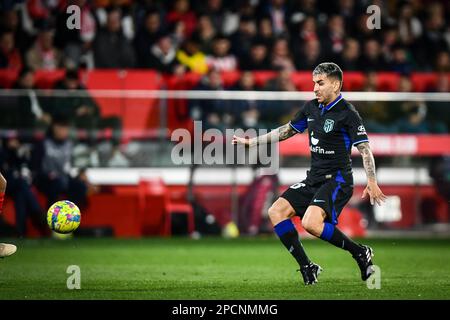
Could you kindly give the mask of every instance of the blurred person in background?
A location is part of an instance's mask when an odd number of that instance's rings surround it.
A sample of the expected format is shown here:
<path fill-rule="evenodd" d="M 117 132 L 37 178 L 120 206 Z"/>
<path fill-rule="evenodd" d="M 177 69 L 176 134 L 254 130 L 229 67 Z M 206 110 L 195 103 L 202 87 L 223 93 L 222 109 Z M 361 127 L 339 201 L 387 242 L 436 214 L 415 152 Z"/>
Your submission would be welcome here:
<path fill-rule="evenodd" d="M 325 33 L 320 38 L 323 49 L 324 55 L 327 59 L 331 61 L 335 61 L 341 54 L 344 48 L 345 38 L 346 38 L 345 23 L 344 18 L 338 15 L 332 15 L 328 20 L 327 29 Z"/>
<path fill-rule="evenodd" d="M 260 101 L 261 121 L 264 126 L 268 126 L 272 127 L 277 126 L 281 122 L 283 117 L 291 111 L 293 107 L 298 106 L 296 101 Z M 264 90 L 271 91 L 295 91 L 296 89 L 295 85 L 292 80 L 292 71 L 288 69 L 280 69 L 277 73 L 276 77 L 271 79 L 267 81 L 264 87 Z"/>
<path fill-rule="evenodd" d="M 178 61 L 176 57 L 177 52 L 170 34 L 161 32 L 159 35 L 155 43 L 151 46 L 150 51 L 146 56 L 143 62 L 143 66 L 147 68 L 153 69 L 163 73 L 174 74 L 180 75 L 184 73 L 186 69 Z"/>
<path fill-rule="evenodd" d="M 80 175 L 73 178 L 71 174 L 72 168 L 73 142 L 69 139 L 70 128 L 68 119 L 60 115 L 54 118 L 46 136 L 42 141 L 36 143 L 33 147 L 31 155 L 31 168 L 33 175 L 33 180 L 38 190 L 45 194 L 47 198 L 47 207 L 49 207 L 55 202 L 63 197 L 75 203 L 82 208 L 86 206 L 87 202 L 87 194 L 88 188 L 87 181 Z"/>
<path fill-rule="evenodd" d="M 404 115 L 397 123 L 397 127 L 400 133 L 412 133 L 416 134 L 423 133 L 430 133 L 430 130 L 428 122 L 426 118 L 427 112 L 427 106 L 423 103 L 411 103 L 405 102 L 402 106 L 402 110 L 404 110 Z"/>
<path fill-rule="evenodd" d="M 53 43 L 54 35 L 54 30 L 49 25 L 40 30 L 36 40 L 33 46 L 26 54 L 26 62 L 29 67 L 35 71 L 38 70 L 55 70 L 59 68 L 63 67 L 63 56 L 61 51 L 55 47 Z"/>
<path fill-rule="evenodd" d="M 366 71 L 380 71 L 387 70 L 387 65 L 381 51 L 381 47 L 379 41 L 375 38 L 371 38 L 364 42 L 362 55 L 360 59 L 360 65 L 364 66 Z"/>
<path fill-rule="evenodd" d="M 229 109 L 230 105 L 228 101 L 220 99 L 212 99 L 196 100 L 194 99 L 190 101 L 189 106 L 190 114 L 193 121 L 202 121 L 204 130 L 211 128 L 215 128 L 223 131 L 231 125 L 235 120 L 234 115 L 231 109 Z M 209 91 L 224 90 L 224 88 L 220 73 L 216 70 L 210 69 L 207 74 L 203 76 L 199 84 L 193 90 L 204 90 Z"/>
<path fill-rule="evenodd" d="M 204 74 L 208 71 L 208 67 L 205 53 L 200 50 L 199 43 L 198 39 L 194 37 L 186 40 L 182 47 L 178 50 L 177 54 L 177 58 L 178 62 L 182 65 L 189 71 L 200 74 Z"/>
<path fill-rule="evenodd" d="M 206 56 L 206 62 L 209 68 L 215 69 L 220 72 L 230 71 L 234 71 L 238 68 L 238 63 L 235 55 L 230 52 L 231 44 L 227 37 L 223 35 L 217 35 L 213 41 L 212 48 L 212 53 Z"/>
<path fill-rule="evenodd" d="M 268 54 L 269 50 L 265 42 L 259 39 L 255 39 L 252 43 L 250 50 L 239 62 L 239 69 L 247 71 L 268 70 L 270 69 L 270 62 Z"/>
<path fill-rule="evenodd" d="M 183 30 L 183 34 L 185 38 L 189 38 L 191 36 L 195 29 L 197 22 L 196 14 L 190 7 L 190 2 L 187 0 L 174 0 L 172 10 L 169 11 L 166 17 L 167 24 L 172 24 L 181 23 Z"/>
<path fill-rule="evenodd" d="M 138 30 L 136 35 L 134 39 L 134 46 L 136 53 L 137 62 L 137 66 L 141 68 L 145 68 L 147 63 L 148 56 L 153 46 L 158 40 L 163 29 L 161 21 L 161 17 L 159 13 L 156 9 L 148 11 L 145 15 L 144 23 Z"/>
<path fill-rule="evenodd" d="M 15 45 L 22 53 L 27 51 L 33 43 L 33 36 L 29 32 L 25 30 L 20 20 L 19 10 L 15 8 L 4 8 L 3 7 L 4 11 L 0 12 L 0 34 L 3 34 L 3 32 L 8 31 L 14 33 Z"/>
<path fill-rule="evenodd" d="M 40 205 L 36 196 L 32 189 L 32 182 L 31 173 L 29 169 L 29 155 L 26 148 L 24 148 L 17 137 L 14 137 L 5 139 L 0 147 L 0 171 L 2 171 L 8 183 L 7 195 L 13 199 L 14 203 L 16 218 L 16 229 L 18 236 L 25 237 L 27 233 L 27 218 L 30 217 L 33 224 L 42 236 L 48 235 L 48 231 L 45 212 Z"/>
<path fill-rule="evenodd" d="M 257 100 L 251 100 L 248 99 L 244 100 L 236 100 L 234 104 L 233 102 L 234 112 L 233 112 L 236 116 L 236 124 L 245 130 L 253 128 L 254 129 L 260 128 L 259 127 L 260 112 Z M 247 71 L 242 73 L 238 83 L 231 90 L 248 91 L 256 91 L 260 90 L 256 87 L 254 77 L 252 72 Z"/>
<path fill-rule="evenodd" d="M 4 31 L 0 36 L 0 69 L 9 69 L 18 71 L 22 69 L 23 63 L 21 55 L 19 51 L 15 46 L 14 33 L 11 31 Z"/>
<path fill-rule="evenodd" d="M 108 9 L 106 26 L 104 28 L 100 29 L 95 38 L 93 46 L 95 67 L 98 68 L 115 68 L 119 69 L 132 68 L 136 65 L 134 48 L 132 46 L 128 38 L 126 38 L 121 26 L 121 20 L 122 14 L 119 8 L 114 7 Z"/>
<path fill-rule="evenodd" d="M 13 102 L 12 109 L 5 118 L 10 120 L 10 122 L 8 127 L 12 129 L 23 129 L 46 128 L 49 124 L 51 120 L 50 114 L 46 112 L 46 109 L 44 105 L 45 100 L 38 96 L 35 91 L 35 79 L 33 71 L 25 66 L 20 72 L 17 80 L 13 87 L 15 89 L 20 89 L 26 91 L 19 95 L 11 97 Z"/>
<path fill-rule="evenodd" d="M 218 32 L 214 25 L 210 16 L 203 14 L 198 18 L 198 22 L 196 31 L 191 35 L 199 40 L 200 50 L 207 54 L 211 54 L 213 46 L 213 42 Z"/>
<path fill-rule="evenodd" d="M 343 71 L 357 71 L 362 70 L 360 62 L 360 45 L 355 39 L 351 38 L 346 38 L 344 46 L 341 56 L 336 59 L 340 63 L 338 63 L 342 68 Z"/>
<path fill-rule="evenodd" d="M 64 53 L 64 64 L 66 67 L 77 68 L 83 65 L 90 69 L 95 67 L 94 66 L 93 43 L 98 31 L 97 28 L 96 18 L 94 14 L 91 10 L 91 3 L 86 0 L 71 0 L 71 4 L 76 5 L 80 8 L 80 29 L 75 28 L 71 29 L 67 28 L 67 22 L 71 13 L 66 13 L 66 7 L 60 8 L 55 17 L 56 23 L 54 45 Z"/>
<path fill-rule="evenodd" d="M 49 112 L 53 117 L 62 117 L 69 120 L 77 129 L 82 129 L 87 130 L 88 138 L 88 143 L 94 153 L 97 152 L 95 148 L 100 137 L 96 134 L 101 130 L 110 129 L 112 133 L 111 141 L 113 148 L 109 162 L 115 163 L 116 162 L 122 166 L 128 163 L 119 149 L 122 133 L 122 126 L 121 119 L 116 116 L 103 117 L 99 107 L 89 94 L 87 90 L 81 82 L 79 77 L 78 70 L 68 69 L 64 79 L 55 84 L 54 89 L 61 90 L 66 90 L 75 96 L 61 97 L 52 97 L 48 104 L 52 106 Z"/>
<path fill-rule="evenodd" d="M 242 59 L 249 51 L 252 43 L 254 39 L 257 35 L 256 23 L 255 19 L 251 16 L 241 16 L 239 22 L 239 26 L 237 31 L 230 36 L 230 38 L 232 45 L 232 52 L 239 58 L 237 59 Z"/>
<path fill-rule="evenodd" d="M 275 40 L 271 53 L 270 57 L 271 65 L 271 69 L 276 69 L 274 70 L 283 69 L 293 71 L 295 71 L 295 66 L 293 58 L 291 53 L 289 49 L 289 44 L 287 38 L 280 37 Z"/>
<path fill-rule="evenodd" d="M 320 43 L 318 40 L 313 39 L 308 41 L 304 45 L 304 52 L 299 55 L 295 57 L 295 63 L 297 70 L 309 70 L 319 63 L 323 60 Z"/>

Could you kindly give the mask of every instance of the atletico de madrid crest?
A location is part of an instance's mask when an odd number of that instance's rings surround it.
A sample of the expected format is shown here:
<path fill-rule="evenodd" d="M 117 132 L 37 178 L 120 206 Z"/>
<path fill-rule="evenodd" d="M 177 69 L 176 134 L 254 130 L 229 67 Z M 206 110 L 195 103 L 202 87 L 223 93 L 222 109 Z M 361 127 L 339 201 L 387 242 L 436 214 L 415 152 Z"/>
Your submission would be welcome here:
<path fill-rule="evenodd" d="M 330 119 L 326 119 L 324 125 L 324 129 L 325 133 L 327 133 L 333 130 L 334 124 L 334 120 Z"/>

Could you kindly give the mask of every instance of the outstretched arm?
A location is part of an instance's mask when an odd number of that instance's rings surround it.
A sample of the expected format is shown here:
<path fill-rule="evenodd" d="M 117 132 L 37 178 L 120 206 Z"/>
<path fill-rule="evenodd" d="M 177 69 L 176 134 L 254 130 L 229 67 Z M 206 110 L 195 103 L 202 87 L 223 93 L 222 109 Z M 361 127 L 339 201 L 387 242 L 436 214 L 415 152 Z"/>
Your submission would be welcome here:
<path fill-rule="evenodd" d="M 379 206 L 385 201 L 386 197 L 378 186 L 376 177 L 375 166 L 375 161 L 371 150 L 368 142 L 364 142 L 357 145 L 357 147 L 361 154 L 363 160 L 363 164 L 365 169 L 368 182 L 367 186 L 363 192 L 362 198 L 365 198 L 367 194 L 369 195 L 371 204 L 374 205 L 375 201 Z"/>
<path fill-rule="evenodd" d="M 298 132 L 293 129 L 289 123 L 288 123 L 264 135 L 259 136 L 254 138 L 244 138 L 233 136 L 232 144 L 243 144 L 250 147 L 262 144 L 268 144 L 273 142 L 277 142 L 285 140 L 293 136 L 298 133 Z"/>

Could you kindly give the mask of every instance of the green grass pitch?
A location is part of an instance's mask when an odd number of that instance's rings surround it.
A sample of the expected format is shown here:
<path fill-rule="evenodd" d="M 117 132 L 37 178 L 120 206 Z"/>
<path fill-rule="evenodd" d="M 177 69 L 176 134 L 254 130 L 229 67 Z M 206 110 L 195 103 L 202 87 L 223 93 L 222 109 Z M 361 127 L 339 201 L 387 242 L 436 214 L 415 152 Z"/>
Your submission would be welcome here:
<path fill-rule="evenodd" d="M 298 300 L 309 299 L 450 299 L 450 239 L 414 240 L 385 239 L 381 240 L 367 239 L 363 241 L 373 247 L 375 252 L 374 262 L 381 268 L 381 288 L 371 290 L 360 280 L 359 269 L 350 254 L 319 240 L 304 240 L 304 246 L 312 260 L 320 264 L 324 270 L 317 285 L 305 287 L 302 282 L 294 260 L 275 237 L 230 239 L 206 238 L 194 240 L 180 238 L 131 240 L 97 239 L 76 239 L 63 241 L 49 240 L 29 240 L 15 241 L 19 251 L 13 256 L 0 260 L 0 299 L 294 299 Z M 66 272 L 68 265 L 78 265 L 81 270 L 81 290 L 67 290 L 66 279 L 71 275 Z"/>

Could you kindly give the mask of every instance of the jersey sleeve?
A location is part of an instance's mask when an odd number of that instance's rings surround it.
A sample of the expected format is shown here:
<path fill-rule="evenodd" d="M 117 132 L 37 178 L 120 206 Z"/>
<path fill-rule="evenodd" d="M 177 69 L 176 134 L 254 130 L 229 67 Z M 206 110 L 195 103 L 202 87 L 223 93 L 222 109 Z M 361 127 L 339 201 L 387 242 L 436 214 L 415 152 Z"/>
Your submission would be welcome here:
<path fill-rule="evenodd" d="M 350 138 L 351 142 L 351 143 L 354 147 L 360 143 L 367 142 L 369 141 L 367 133 L 362 121 L 362 119 L 359 114 L 356 110 L 353 110 L 348 113 L 348 115 L 346 119 L 346 130 Z"/>
<path fill-rule="evenodd" d="M 289 123 L 292 128 L 296 131 L 300 133 L 303 133 L 307 127 L 307 114 L 308 102 L 305 102 L 300 109 Z"/>

